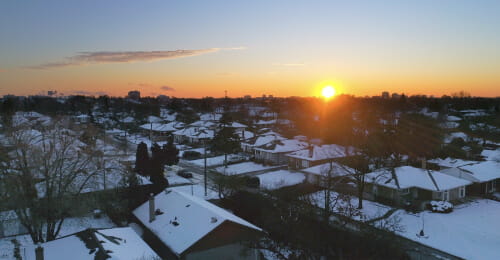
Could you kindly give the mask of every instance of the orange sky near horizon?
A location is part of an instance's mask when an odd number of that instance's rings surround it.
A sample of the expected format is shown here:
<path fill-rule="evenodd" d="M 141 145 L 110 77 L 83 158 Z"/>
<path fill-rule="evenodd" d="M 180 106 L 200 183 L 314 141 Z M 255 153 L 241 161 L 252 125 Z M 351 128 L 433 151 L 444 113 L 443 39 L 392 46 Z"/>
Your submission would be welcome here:
<path fill-rule="evenodd" d="M 160 94 L 178 97 L 223 97 L 225 89 L 230 97 L 273 95 L 281 97 L 294 96 L 319 96 L 321 88 L 326 85 L 333 85 L 339 94 L 362 96 L 380 95 L 384 91 L 409 95 L 425 94 L 439 97 L 464 90 L 473 96 L 500 97 L 500 36 L 498 32 L 500 21 L 500 1 L 436 0 L 403 1 L 395 0 L 325 1 L 321 0 L 301 1 L 230 1 L 224 0 L 202 1 L 156 1 L 150 4 L 116 1 L 25 1 L 5 0 L 0 3 L 0 95 L 36 95 L 52 90 L 68 95 L 75 94 L 125 96 L 129 90 L 139 90 L 143 96 L 156 96 Z"/>

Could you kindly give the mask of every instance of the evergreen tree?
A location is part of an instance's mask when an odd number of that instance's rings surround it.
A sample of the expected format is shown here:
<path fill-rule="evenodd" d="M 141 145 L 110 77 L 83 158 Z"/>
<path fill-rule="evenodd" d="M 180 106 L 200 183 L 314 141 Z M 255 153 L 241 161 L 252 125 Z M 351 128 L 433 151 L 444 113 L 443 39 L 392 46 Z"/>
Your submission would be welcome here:
<path fill-rule="evenodd" d="M 173 142 L 173 138 L 169 138 L 168 143 L 163 145 L 162 150 L 163 163 L 170 166 L 178 163 L 179 161 L 179 151 Z"/>
<path fill-rule="evenodd" d="M 136 157 L 135 168 L 136 172 L 144 176 L 150 175 L 148 170 L 150 162 L 147 146 L 144 142 L 141 142 L 137 147 Z"/>
<path fill-rule="evenodd" d="M 225 154 L 225 166 L 227 167 L 227 154 L 238 152 L 240 148 L 239 136 L 235 133 L 233 128 L 228 127 L 224 127 L 216 134 L 211 143 L 211 150 L 215 152 L 219 152 Z"/>
<path fill-rule="evenodd" d="M 160 146 L 156 143 L 155 142 L 151 148 L 151 150 L 152 154 L 150 162 L 150 179 L 153 184 L 154 185 L 156 190 L 158 191 L 168 186 L 168 182 L 166 178 L 164 176 L 164 158 L 162 150 Z"/>

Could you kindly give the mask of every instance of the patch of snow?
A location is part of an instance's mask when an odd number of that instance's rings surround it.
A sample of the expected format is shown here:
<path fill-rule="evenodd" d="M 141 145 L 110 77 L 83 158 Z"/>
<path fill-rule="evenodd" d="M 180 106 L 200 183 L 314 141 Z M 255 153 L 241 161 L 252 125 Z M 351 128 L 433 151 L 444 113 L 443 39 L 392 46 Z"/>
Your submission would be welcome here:
<path fill-rule="evenodd" d="M 453 212 L 447 214 L 433 213 L 426 211 L 416 215 L 407 213 L 403 210 L 399 210 L 396 214 L 401 220 L 400 224 L 405 227 L 405 231 L 398 233 L 405 237 L 418 242 L 466 259 L 498 259 L 499 253 L 500 237 L 498 233 L 500 226 L 498 219 L 500 215 L 500 202 L 485 199 L 481 199 L 455 208 Z M 425 223 L 424 230 L 426 238 L 420 238 L 416 236 L 422 228 L 422 223 Z"/>
<path fill-rule="evenodd" d="M 304 173 L 295 172 L 291 172 L 287 170 L 280 170 L 262 174 L 257 176 L 260 181 L 260 187 L 266 189 L 272 190 L 277 189 L 288 186 L 292 186 L 304 182 L 305 178 Z"/>
<path fill-rule="evenodd" d="M 244 163 L 233 164 L 228 166 L 227 168 L 223 166 L 222 167 L 218 167 L 214 170 L 225 175 L 237 175 L 264 170 L 272 168 L 272 166 L 266 166 L 252 162 L 242 162 Z"/>

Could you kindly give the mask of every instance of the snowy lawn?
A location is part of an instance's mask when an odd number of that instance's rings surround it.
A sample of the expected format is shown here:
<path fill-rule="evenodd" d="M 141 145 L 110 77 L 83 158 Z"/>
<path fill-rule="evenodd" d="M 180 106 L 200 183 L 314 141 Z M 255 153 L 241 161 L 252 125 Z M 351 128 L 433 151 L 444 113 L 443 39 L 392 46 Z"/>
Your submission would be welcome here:
<path fill-rule="evenodd" d="M 182 186 L 170 187 L 166 189 L 169 189 L 179 191 L 202 198 L 206 200 L 217 199 L 219 199 L 218 192 L 211 189 L 210 190 L 210 186 L 207 187 L 207 196 L 203 195 L 205 194 L 205 190 L 203 185 L 184 185 Z"/>
<path fill-rule="evenodd" d="M 219 166 L 224 164 L 224 163 L 225 156 L 223 155 L 220 156 L 219 156 L 207 158 L 207 167 Z M 197 166 L 203 167 L 204 165 L 204 159 L 197 159 L 199 160 L 187 161 L 187 162 L 191 163 Z M 233 159 L 239 158 L 241 157 L 233 154 L 231 154 L 227 156 L 228 161 L 230 161 Z"/>
<path fill-rule="evenodd" d="M 367 200 L 363 200 L 363 207 L 360 211 L 361 215 L 353 216 L 353 219 L 356 220 L 368 221 L 372 219 L 377 218 L 382 216 L 392 209 L 391 207 L 371 201 Z M 336 192 L 330 190 L 330 205 L 332 212 L 351 215 L 344 210 L 348 205 L 356 211 L 358 206 L 358 198 L 354 196 L 345 196 L 350 200 L 335 200 L 340 195 Z M 324 209 L 325 205 L 325 191 L 323 190 L 308 195 L 308 198 L 312 204 L 316 206 Z"/>
<path fill-rule="evenodd" d="M 432 213 L 428 211 L 423 212 L 416 215 L 400 210 L 394 214 L 401 219 L 400 224 L 405 228 L 405 232 L 399 234 L 410 239 L 466 259 L 499 259 L 500 253 L 499 244 L 500 246 L 500 223 L 499 219 L 500 213 L 500 202 L 485 199 L 481 199 L 463 205 L 459 205 L 455 207 L 454 211 L 448 214 L 436 213 Z M 419 237 L 415 235 L 421 231 L 423 222 L 425 237 Z"/>
<path fill-rule="evenodd" d="M 304 182 L 305 178 L 304 174 L 297 172 L 291 172 L 287 170 L 280 170 L 262 174 L 257 176 L 260 181 L 260 187 L 266 189 L 272 190 L 281 188 L 283 187 L 295 185 Z"/>
<path fill-rule="evenodd" d="M 168 171 L 165 172 L 165 177 L 166 177 L 169 183 L 169 185 L 177 185 L 188 184 L 192 184 L 192 181 L 188 179 L 177 175 L 176 172 Z"/>
<path fill-rule="evenodd" d="M 227 175 L 238 175 L 246 173 L 264 170 L 272 168 L 272 166 L 266 166 L 252 162 L 245 162 L 236 164 L 228 165 L 227 169 L 224 166 L 218 167 L 215 170 L 220 173 Z"/>

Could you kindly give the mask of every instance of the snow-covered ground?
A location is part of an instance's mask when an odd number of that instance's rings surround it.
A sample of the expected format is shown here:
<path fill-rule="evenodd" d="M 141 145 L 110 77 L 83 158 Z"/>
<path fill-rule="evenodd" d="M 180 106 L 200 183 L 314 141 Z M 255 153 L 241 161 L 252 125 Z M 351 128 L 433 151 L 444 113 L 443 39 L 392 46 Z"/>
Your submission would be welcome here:
<path fill-rule="evenodd" d="M 363 207 L 360 211 L 361 215 L 353 216 L 344 210 L 349 204 L 355 210 L 357 210 L 358 204 L 358 198 L 354 196 L 346 196 L 345 198 L 350 200 L 341 200 L 343 199 L 336 200 L 339 196 L 338 192 L 330 191 L 330 205 L 332 212 L 339 213 L 345 215 L 349 215 L 355 220 L 369 221 L 370 220 L 382 216 L 392 209 L 391 207 L 371 201 L 367 200 L 363 200 Z M 323 190 L 308 195 L 308 199 L 310 200 L 312 204 L 316 206 L 324 209 L 325 205 L 325 191 Z"/>
<path fill-rule="evenodd" d="M 169 183 L 169 185 L 177 185 L 186 184 L 190 184 L 193 182 L 190 180 L 177 175 L 176 172 L 165 172 L 166 177 Z"/>
<path fill-rule="evenodd" d="M 216 199 L 220 199 L 219 198 L 218 192 L 214 191 L 215 190 L 210 189 L 210 186 L 207 187 L 207 196 L 204 195 L 205 193 L 204 185 L 200 184 L 198 185 L 187 185 L 172 187 L 167 188 L 169 189 L 179 191 L 198 197 L 202 198 L 206 200 Z"/>
<path fill-rule="evenodd" d="M 225 157 L 226 156 L 222 155 L 220 156 L 219 156 L 207 158 L 207 165 L 208 167 L 219 166 L 224 164 Z M 196 160 L 190 161 L 188 162 L 194 164 L 197 166 L 203 167 L 204 165 L 204 158 Z M 227 157 L 228 161 L 231 162 L 232 160 L 241 159 L 241 157 L 237 155 L 231 154 L 230 153 Z"/>
<path fill-rule="evenodd" d="M 485 199 L 481 199 L 466 204 L 455 207 L 454 211 L 448 214 L 432 213 L 428 211 L 423 212 L 416 215 L 407 213 L 403 210 L 397 211 L 393 216 L 398 216 L 401 220 L 400 224 L 406 229 L 399 234 L 410 239 L 466 259 L 499 259 L 500 253 L 500 237 L 499 233 L 500 227 L 500 202 Z M 424 231 L 426 237 L 419 237 L 415 235 L 422 229 L 423 222 L 425 226 Z"/>
<path fill-rule="evenodd" d="M 252 162 L 245 162 L 241 163 L 235 164 L 230 165 L 226 168 L 223 166 L 215 168 L 217 172 L 227 175 L 238 175 L 250 172 L 252 172 L 264 170 L 272 168 L 272 166 L 266 166 Z"/>
<path fill-rule="evenodd" d="M 286 170 L 279 170 L 263 174 L 257 176 L 260 181 L 260 187 L 266 189 L 272 190 L 281 188 L 283 187 L 295 185 L 301 183 L 306 179 L 303 173 L 293 172 Z"/>

